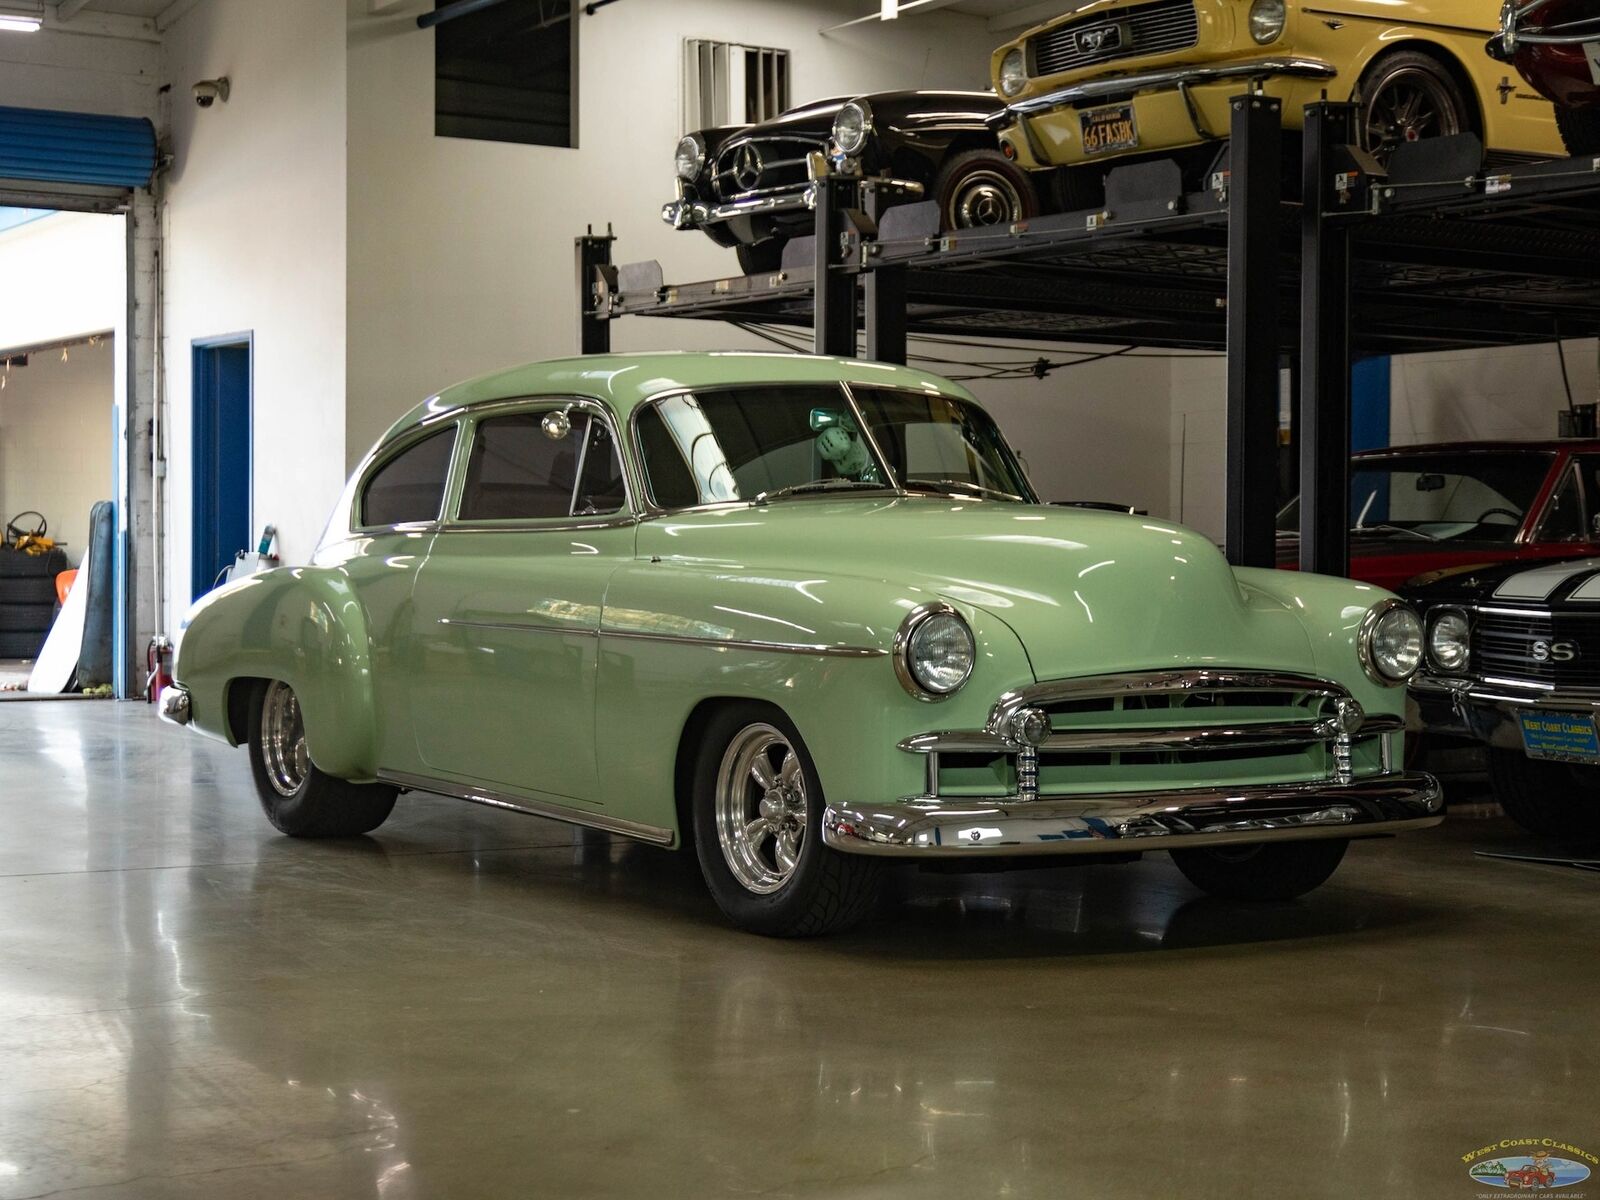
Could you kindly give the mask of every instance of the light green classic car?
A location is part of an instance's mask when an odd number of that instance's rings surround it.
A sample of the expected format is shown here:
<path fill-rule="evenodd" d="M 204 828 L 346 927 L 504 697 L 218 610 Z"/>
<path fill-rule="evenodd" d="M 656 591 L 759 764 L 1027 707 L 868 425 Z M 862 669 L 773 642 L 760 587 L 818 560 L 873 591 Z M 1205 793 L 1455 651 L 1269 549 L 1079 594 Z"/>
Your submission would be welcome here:
<path fill-rule="evenodd" d="M 804 935 L 839 928 L 868 910 L 879 868 L 895 860 L 947 860 L 989 869 L 1006 856 L 1067 863 L 1165 849 L 1198 887 L 1235 898 L 1289 898 L 1324 882 L 1353 838 L 1425 827 L 1440 821 L 1439 785 L 1402 767 L 1404 685 L 1422 655 L 1414 613 L 1385 591 L 1343 580 L 1268 570 L 1234 570 L 1204 537 L 1162 520 L 1041 504 L 993 420 L 956 384 L 908 368 L 826 358 L 730 353 L 590 357 L 532 365 L 466 383 L 430 399 L 395 425 L 354 473 L 311 564 L 259 573 L 207 595 L 190 614 L 163 714 L 249 750 L 258 792 L 271 823 L 290 836 L 350 836 L 379 826 L 402 791 L 418 790 L 559 819 L 666 847 L 693 845 L 714 899 L 736 924 L 765 934 Z"/>

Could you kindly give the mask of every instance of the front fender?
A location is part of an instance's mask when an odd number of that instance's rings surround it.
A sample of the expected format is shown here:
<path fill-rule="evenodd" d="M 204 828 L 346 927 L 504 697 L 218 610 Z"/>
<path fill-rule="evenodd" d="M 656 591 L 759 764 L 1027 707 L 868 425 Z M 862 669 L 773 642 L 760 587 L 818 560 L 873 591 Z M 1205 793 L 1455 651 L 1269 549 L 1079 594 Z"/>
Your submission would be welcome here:
<path fill-rule="evenodd" d="M 369 642 L 365 617 L 343 569 L 293 566 L 254 575 L 207 594 L 191 611 L 175 658 L 174 677 L 191 695 L 192 725 L 235 746 L 240 741 L 229 720 L 229 691 L 239 680 L 278 679 L 293 687 L 302 709 L 310 758 L 321 771 L 341 779 L 370 780 L 376 772 L 376 735 Z"/>

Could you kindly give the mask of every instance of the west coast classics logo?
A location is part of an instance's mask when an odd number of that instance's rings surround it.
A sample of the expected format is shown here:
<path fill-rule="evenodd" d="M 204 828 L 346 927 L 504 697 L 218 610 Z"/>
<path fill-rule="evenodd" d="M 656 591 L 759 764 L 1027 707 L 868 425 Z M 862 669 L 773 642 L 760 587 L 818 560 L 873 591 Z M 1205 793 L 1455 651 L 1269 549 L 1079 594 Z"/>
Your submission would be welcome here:
<path fill-rule="evenodd" d="M 1593 1168 L 1600 1165 L 1600 1158 L 1584 1149 L 1548 1138 L 1505 1139 L 1462 1156 L 1470 1177 L 1477 1184 L 1512 1191 L 1547 1191 L 1562 1190 L 1565 1196 L 1578 1200 L 1588 1194 L 1588 1189 L 1568 1191 L 1589 1179 Z"/>

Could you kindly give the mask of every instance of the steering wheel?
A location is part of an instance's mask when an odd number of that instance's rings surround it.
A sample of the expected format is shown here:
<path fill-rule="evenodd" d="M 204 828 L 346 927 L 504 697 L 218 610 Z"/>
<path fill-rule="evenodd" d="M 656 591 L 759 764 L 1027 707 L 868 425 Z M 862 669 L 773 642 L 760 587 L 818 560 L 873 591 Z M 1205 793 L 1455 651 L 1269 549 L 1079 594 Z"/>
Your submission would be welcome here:
<path fill-rule="evenodd" d="M 36 510 L 26 510 L 15 515 L 6 525 L 6 542 L 13 545 L 25 538 L 43 538 L 47 531 L 47 519 Z M 18 523 L 28 516 L 38 517 L 37 523 L 32 529 L 24 528 Z"/>
<path fill-rule="evenodd" d="M 1522 520 L 1522 514 L 1503 507 L 1491 507 L 1480 514 L 1474 523 L 1479 524 L 1485 523 L 1488 517 L 1497 514 L 1502 514 L 1510 518 L 1513 524 L 1520 524 Z"/>

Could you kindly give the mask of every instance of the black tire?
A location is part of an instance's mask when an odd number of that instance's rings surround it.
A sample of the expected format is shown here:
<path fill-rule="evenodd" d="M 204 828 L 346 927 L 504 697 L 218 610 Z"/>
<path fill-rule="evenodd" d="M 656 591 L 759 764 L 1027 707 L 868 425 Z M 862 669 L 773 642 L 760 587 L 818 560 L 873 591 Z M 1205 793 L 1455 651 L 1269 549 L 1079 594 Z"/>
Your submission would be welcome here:
<path fill-rule="evenodd" d="M 736 247 L 736 255 L 742 271 L 747 275 L 769 274 L 778 271 L 782 265 L 783 250 L 786 243 L 784 239 L 771 238 L 757 243 L 739 243 Z"/>
<path fill-rule="evenodd" d="M 266 729 L 268 702 L 277 702 L 283 690 L 299 710 L 292 692 L 282 683 L 262 683 L 253 688 L 248 708 L 248 745 L 251 768 L 261 805 L 270 823 L 284 835 L 309 838 L 349 837 L 367 833 L 381 825 L 394 809 L 397 789 L 383 784 L 357 784 L 322 773 L 305 754 L 303 725 L 299 727 L 298 752 L 287 755 L 296 760 L 287 779 L 269 765 L 268 733 Z M 297 786 L 287 787 L 297 776 Z"/>
<path fill-rule="evenodd" d="M 48 635 L 42 631 L 30 633 L 0 633 L 0 659 L 33 659 L 37 657 Z"/>
<path fill-rule="evenodd" d="M 1568 152 L 1573 155 L 1600 154 L 1600 104 L 1582 107 L 1557 107 L 1556 112 L 1557 124 Z"/>
<path fill-rule="evenodd" d="M 1358 138 L 1362 146 L 1384 165 L 1401 142 L 1473 131 L 1473 108 L 1449 70 L 1431 55 L 1411 50 L 1397 50 L 1374 61 L 1359 80 L 1355 97 L 1358 107 Z M 1408 116 L 1404 107 L 1407 96 L 1417 98 L 1417 106 Z"/>
<path fill-rule="evenodd" d="M 1051 176 L 1050 186 L 1054 209 L 1061 212 L 1085 212 L 1103 209 L 1106 201 L 1105 168 L 1096 166 L 1059 167 Z"/>
<path fill-rule="evenodd" d="M 1213 895 L 1229 899 L 1257 901 L 1288 900 L 1304 895 L 1327 881 L 1341 863 L 1349 842 L 1344 838 L 1178 850 L 1172 851 L 1173 861 L 1192 884 Z"/>
<path fill-rule="evenodd" d="M 52 594 L 55 575 L 68 569 L 68 562 L 65 552 L 57 547 L 41 555 L 36 555 L 0 547 L 0 577 L 39 579 L 44 578 L 51 582 Z"/>
<path fill-rule="evenodd" d="M 1600 768 L 1533 759 L 1516 750 L 1490 749 L 1488 759 L 1491 786 L 1507 817 L 1529 832 L 1553 838 L 1586 841 L 1600 839 Z"/>
<path fill-rule="evenodd" d="M 809 937 L 843 930 L 866 916 L 876 901 L 880 870 L 877 861 L 839 853 L 821 843 L 821 820 L 825 799 L 812 760 L 794 726 L 779 709 L 759 704 L 740 704 L 721 709 L 705 729 L 696 763 L 691 797 L 694 844 L 702 872 L 714 900 L 731 922 L 747 931 L 774 937 Z M 730 770 L 740 761 L 740 748 L 753 749 L 773 733 L 788 745 L 765 750 L 775 780 L 792 753 L 803 782 L 804 822 L 788 814 L 791 836 L 798 834 L 798 852 L 785 879 L 778 855 L 777 833 L 767 833 L 772 845 L 773 890 L 762 893 L 740 881 L 719 836 L 718 790 L 726 759 Z M 757 787 L 741 773 L 744 792 L 736 809 L 751 797 Z M 749 815 L 765 820 L 765 800 Z"/>
<path fill-rule="evenodd" d="M 53 623 L 55 612 L 54 596 L 49 603 L 0 603 L 0 633 L 48 631 Z"/>
<path fill-rule="evenodd" d="M 981 148 L 957 153 L 941 167 L 929 198 L 938 202 L 941 230 L 948 232 L 953 230 L 1006 226 L 1036 215 L 1039 211 L 1038 195 L 1027 173 L 996 150 Z"/>
<path fill-rule="evenodd" d="M 56 597 L 54 578 L 40 577 L 0 577 L 0 605 L 54 605 Z"/>

